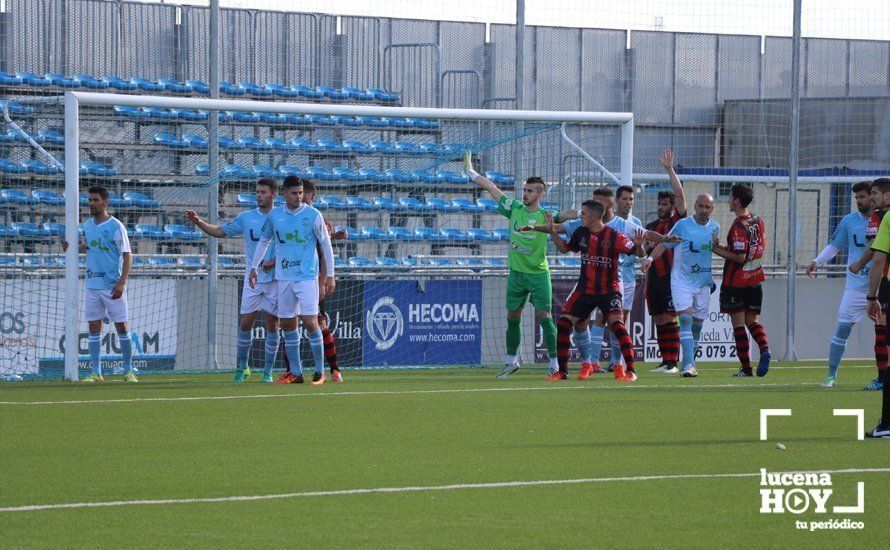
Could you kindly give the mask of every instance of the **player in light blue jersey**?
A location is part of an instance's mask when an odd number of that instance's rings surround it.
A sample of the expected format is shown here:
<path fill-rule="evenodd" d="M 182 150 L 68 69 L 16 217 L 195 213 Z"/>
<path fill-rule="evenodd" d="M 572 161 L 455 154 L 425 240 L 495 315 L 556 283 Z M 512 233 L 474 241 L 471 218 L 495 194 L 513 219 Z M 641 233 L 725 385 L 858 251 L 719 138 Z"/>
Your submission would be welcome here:
<path fill-rule="evenodd" d="M 318 325 L 319 300 L 334 291 L 335 287 L 333 251 L 330 238 L 321 213 L 313 207 L 302 202 L 304 188 L 302 180 L 295 176 L 288 176 L 283 183 L 286 205 L 273 208 L 261 230 L 260 239 L 252 260 L 248 283 L 252 288 L 256 287 L 258 276 L 257 270 L 271 243 L 275 242 L 275 277 L 278 287 L 278 309 L 285 340 L 285 348 L 288 358 L 289 370 L 277 383 L 304 383 L 299 349 L 300 339 L 297 323 L 298 314 L 308 334 L 315 370 L 311 384 L 320 385 L 325 383 L 323 334 Z M 326 273 L 320 295 L 318 244 L 321 248 Z"/>
<path fill-rule="evenodd" d="M 870 182 L 858 182 L 852 188 L 857 210 L 842 218 L 828 244 L 807 267 L 807 275 L 812 278 L 815 270 L 835 257 L 838 252 L 847 249 L 847 267 L 858 262 L 868 248 L 867 226 L 874 209 L 874 204 L 870 196 L 871 186 Z M 828 372 L 826 377 L 820 385 L 829 389 L 837 385 L 837 372 L 845 350 L 846 342 L 855 324 L 862 318 L 866 311 L 870 269 L 869 262 L 855 273 L 846 269 L 845 289 L 838 312 L 838 319 L 835 333 L 830 342 L 829 349 Z"/>
<path fill-rule="evenodd" d="M 79 252 L 86 254 L 85 293 L 85 310 L 89 333 L 88 346 L 91 364 L 91 374 L 81 381 L 88 382 L 104 382 L 101 366 L 101 336 L 103 320 L 107 317 L 115 326 L 124 364 L 124 380 L 128 382 L 138 382 L 132 367 L 132 342 L 128 324 L 128 309 L 126 293 L 126 283 L 132 263 L 131 251 L 125 226 L 116 218 L 108 214 L 109 193 L 105 187 L 97 185 L 88 188 L 90 217 L 83 225 L 85 244 L 79 244 Z M 67 242 L 63 242 L 63 249 L 67 250 Z"/>
<path fill-rule="evenodd" d="M 642 267 L 644 272 L 669 248 L 674 248 L 673 265 L 671 271 L 671 291 L 675 309 L 679 315 L 680 327 L 680 342 L 683 355 L 682 360 L 684 377 L 696 377 L 695 356 L 704 321 L 708 314 L 710 295 L 716 288 L 712 275 L 712 254 L 715 239 L 719 238 L 719 224 L 710 218 L 713 207 L 713 198 L 707 194 L 702 194 L 696 198 L 693 217 L 679 220 L 670 231 L 669 236 L 680 237 L 682 241 L 660 244 L 644 262 Z"/>
<path fill-rule="evenodd" d="M 273 383 L 272 373 L 280 345 L 277 299 L 278 295 L 272 263 L 265 264 L 259 274 L 256 288 L 252 288 L 247 282 L 250 264 L 260 239 L 261 231 L 277 195 L 277 182 L 268 178 L 262 178 L 257 181 L 256 188 L 257 208 L 243 211 L 230 221 L 219 225 L 212 225 L 201 219 L 195 211 L 187 210 L 186 215 L 200 230 L 210 236 L 218 238 L 243 236 L 246 261 L 248 266 L 243 285 L 240 310 L 240 324 L 236 344 L 236 352 L 237 364 L 233 382 L 245 382 L 251 374 L 248 361 L 252 340 L 252 331 L 257 315 L 262 310 L 265 314 L 265 362 L 262 382 Z M 267 252 L 267 258 L 272 257 Z"/>

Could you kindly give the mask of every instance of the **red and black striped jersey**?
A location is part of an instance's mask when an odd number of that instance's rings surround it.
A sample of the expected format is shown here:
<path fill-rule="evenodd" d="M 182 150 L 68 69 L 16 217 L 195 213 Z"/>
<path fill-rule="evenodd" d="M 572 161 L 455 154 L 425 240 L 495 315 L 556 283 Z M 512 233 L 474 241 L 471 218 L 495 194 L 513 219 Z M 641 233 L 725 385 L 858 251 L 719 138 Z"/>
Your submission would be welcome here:
<path fill-rule="evenodd" d="M 866 234 L 867 240 L 873 240 L 876 236 L 885 212 L 884 210 L 878 209 L 872 214 L 867 223 Z"/>
<path fill-rule="evenodd" d="M 575 252 L 580 252 L 582 264 L 577 286 L 577 290 L 586 294 L 599 295 L 620 291 L 620 254 L 632 254 L 636 245 L 624 235 L 610 227 L 605 226 L 598 232 L 592 234 L 587 228 L 583 226 L 574 232 L 568 244 L 568 248 Z"/>
<path fill-rule="evenodd" d="M 738 216 L 731 225 L 727 238 L 729 251 L 735 253 L 742 253 L 746 256 L 743 264 L 725 258 L 722 286 L 730 287 L 745 287 L 754 286 L 765 280 L 762 265 L 762 259 L 765 249 L 765 230 L 763 220 L 749 213 L 745 215 Z"/>
<path fill-rule="evenodd" d="M 672 268 L 673 256 L 673 249 L 667 249 L 658 259 L 653 262 L 648 271 L 647 278 L 668 277 Z M 666 236 L 678 221 L 687 215 L 674 211 L 670 217 L 662 219 L 655 220 L 646 225 L 646 229 Z"/>

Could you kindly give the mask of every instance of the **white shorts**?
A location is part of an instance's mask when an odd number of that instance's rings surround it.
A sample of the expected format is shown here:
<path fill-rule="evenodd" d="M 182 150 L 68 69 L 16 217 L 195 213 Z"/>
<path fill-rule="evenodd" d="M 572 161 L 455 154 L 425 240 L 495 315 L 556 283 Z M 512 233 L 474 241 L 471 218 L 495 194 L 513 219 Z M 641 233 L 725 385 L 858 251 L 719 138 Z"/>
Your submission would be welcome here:
<path fill-rule="evenodd" d="M 119 299 L 111 299 L 111 289 L 91 289 L 87 288 L 85 298 L 85 312 L 87 321 L 99 321 L 107 318 L 116 323 L 128 322 L 128 309 L 126 291 Z"/>
<path fill-rule="evenodd" d="M 636 289 L 636 283 L 635 279 L 632 283 L 628 282 L 626 285 L 623 281 L 622 284 L 622 291 L 621 289 L 622 297 L 622 309 L 625 311 L 631 311 L 633 307 L 633 303 Z"/>
<path fill-rule="evenodd" d="M 278 315 L 278 288 L 277 281 L 273 281 L 264 283 L 256 283 L 256 288 L 251 288 L 246 281 L 243 287 L 240 311 L 241 315 L 262 311 L 274 316 Z"/>
<path fill-rule="evenodd" d="M 277 281 L 278 291 L 278 316 L 283 319 L 295 318 L 299 315 L 308 316 L 318 315 L 319 309 L 319 287 L 317 277 L 311 280 L 301 281 Z"/>
<path fill-rule="evenodd" d="M 867 292 L 848 289 L 845 289 L 838 312 L 838 322 L 854 324 L 861 320 L 867 309 Z"/>
<path fill-rule="evenodd" d="M 682 285 L 672 284 L 671 291 L 675 310 L 678 314 L 683 311 L 690 310 L 693 318 L 698 319 L 703 319 L 707 318 L 710 301 L 711 287 L 706 287 L 696 288 L 686 287 Z"/>

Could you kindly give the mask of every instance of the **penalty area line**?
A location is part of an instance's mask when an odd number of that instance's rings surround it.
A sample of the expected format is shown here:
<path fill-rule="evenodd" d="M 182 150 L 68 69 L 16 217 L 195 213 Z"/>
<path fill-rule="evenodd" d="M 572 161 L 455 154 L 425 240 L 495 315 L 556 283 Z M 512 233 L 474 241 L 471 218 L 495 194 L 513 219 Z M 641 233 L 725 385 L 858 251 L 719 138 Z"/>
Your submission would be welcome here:
<path fill-rule="evenodd" d="M 747 472 L 743 473 L 687 474 L 586 478 L 475 483 L 427 486 L 384 487 L 284 493 L 276 494 L 199 498 L 165 499 L 149 499 L 118 501 L 47 504 L 0 507 L 0 512 L 24 512 L 50 510 L 136 506 L 241 502 L 371 494 L 383 494 L 436 491 L 470 490 L 587 484 L 691 479 L 754 478 L 762 476 L 760 472 Z M 781 472 L 774 473 L 824 473 L 833 474 L 886 473 L 890 472 L 890 468 L 864 468 L 852 469 Z"/>

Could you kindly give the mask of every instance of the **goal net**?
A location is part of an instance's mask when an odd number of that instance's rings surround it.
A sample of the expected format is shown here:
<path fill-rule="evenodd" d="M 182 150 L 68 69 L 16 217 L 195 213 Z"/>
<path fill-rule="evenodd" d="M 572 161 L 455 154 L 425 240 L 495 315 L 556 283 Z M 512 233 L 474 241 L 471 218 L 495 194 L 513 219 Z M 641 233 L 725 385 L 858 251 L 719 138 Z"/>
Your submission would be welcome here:
<path fill-rule="evenodd" d="M 0 377 L 64 376 L 70 379 L 90 370 L 84 309 L 84 257 L 73 247 L 64 253 L 61 242 L 82 240 L 77 231 L 89 217 L 88 189 L 99 184 L 110 192 L 109 213 L 125 225 L 133 257 L 126 295 L 135 366 L 140 372 L 233 370 L 246 265 L 244 235 L 210 239 L 185 216 L 190 209 L 208 223 L 226 228 L 240 213 L 257 208 L 256 183 L 262 177 L 281 183 L 290 174 L 316 183 L 315 207 L 346 239 L 334 241 L 338 289 L 324 304 L 340 368 L 479 366 L 503 362 L 506 319 L 504 298 L 511 227 L 493 199 L 463 173 L 461 159 L 470 150 L 475 167 L 511 197 L 521 198 L 523 180 L 538 175 L 547 183 L 544 209 L 570 209 L 591 196 L 594 186 L 631 184 L 633 120 L 631 114 L 401 108 L 364 103 L 222 100 L 161 96 L 69 92 L 64 96 L 10 104 L 3 180 L 2 273 L 4 306 Z M 106 319 L 101 338 L 103 371 L 109 375 L 122 367 L 119 335 Z M 540 337 L 529 306 L 524 316 L 521 356 L 526 363 L 542 360 Z M 252 330 L 251 369 L 264 368 L 267 319 L 260 312 Z M 550 267 L 555 279 L 573 280 L 577 276 L 578 258 L 557 257 L 550 245 Z M 303 368 L 313 366 L 304 334 Z M 277 355 L 276 368 L 284 368 L 283 347 Z"/>

